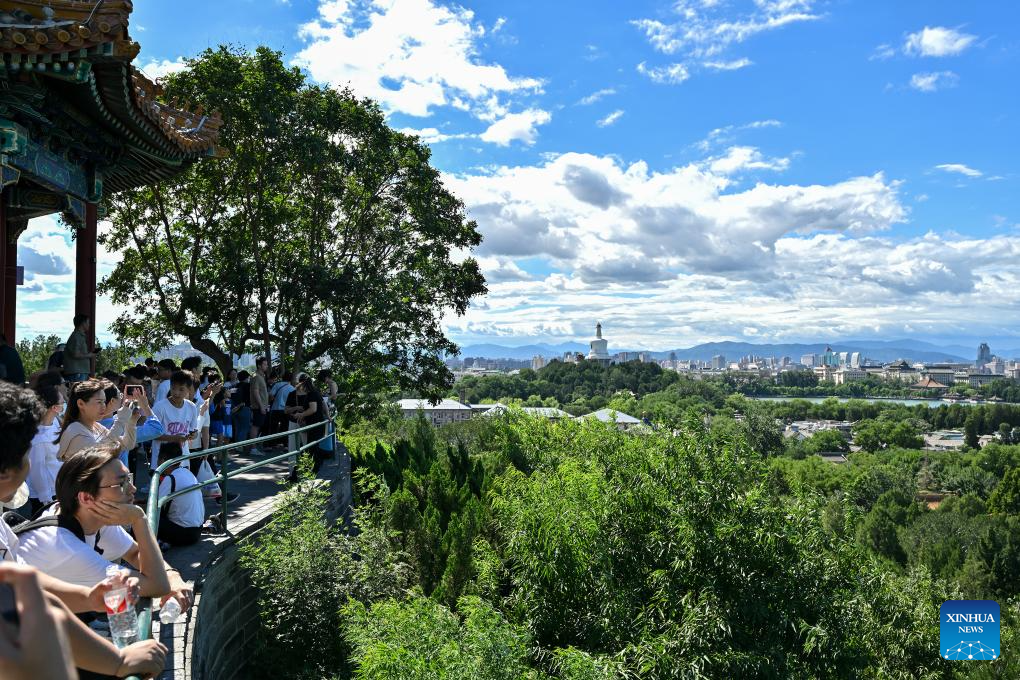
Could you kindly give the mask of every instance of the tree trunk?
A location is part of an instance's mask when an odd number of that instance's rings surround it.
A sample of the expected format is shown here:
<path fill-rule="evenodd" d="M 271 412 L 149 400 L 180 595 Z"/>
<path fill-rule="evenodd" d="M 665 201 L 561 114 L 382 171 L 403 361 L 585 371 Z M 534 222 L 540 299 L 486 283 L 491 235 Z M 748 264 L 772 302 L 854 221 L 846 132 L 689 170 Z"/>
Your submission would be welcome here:
<path fill-rule="evenodd" d="M 298 331 L 294 352 L 293 367 L 292 371 L 297 372 L 301 370 L 303 358 L 304 346 L 304 339 L 305 333 L 303 328 Z"/>
<path fill-rule="evenodd" d="M 204 337 L 188 337 L 192 347 L 213 359 L 220 371 L 222 379 L 225 381 L 229 373 L 233 366 L 232 355 L 220 349 L 218 345 L 212 340 Z"/>

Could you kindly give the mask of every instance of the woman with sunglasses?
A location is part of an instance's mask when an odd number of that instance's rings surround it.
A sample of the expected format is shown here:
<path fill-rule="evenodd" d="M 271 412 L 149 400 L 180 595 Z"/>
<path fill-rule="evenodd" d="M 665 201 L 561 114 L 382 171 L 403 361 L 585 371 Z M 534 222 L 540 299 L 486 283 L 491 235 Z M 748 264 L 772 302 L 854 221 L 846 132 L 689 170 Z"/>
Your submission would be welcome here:
<path fill-rule="evenodd" d="M 124 401 L 116 414 L 112 428 L 108 429 L 99 422 L 105 413 L 107 405 L 105 390 L 109 382 L 104 380 L 90 379 L 74 384 L 67 401 L 68 405 L 57 440 L 59 460 L 65 461 L 78 451 L 98 445 L 110 443 L 117 446 L 119 451 L 130 450 L 135 446 L 136 436 L 136 422 L 134 412 L 136 401 Z"/>

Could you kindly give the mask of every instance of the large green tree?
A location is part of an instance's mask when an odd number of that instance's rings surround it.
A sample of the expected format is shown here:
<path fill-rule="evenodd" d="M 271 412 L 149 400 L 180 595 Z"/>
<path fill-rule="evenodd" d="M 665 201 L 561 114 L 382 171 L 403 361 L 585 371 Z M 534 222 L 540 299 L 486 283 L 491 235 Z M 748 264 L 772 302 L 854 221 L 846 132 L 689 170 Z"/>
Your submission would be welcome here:
<path fill-rule="evenodd" d="M 291 367 L 331 361 L 349 406 L 368 404 L 363 395 L 394 387 L 436 396 L 453 383 L 441 357 L 458 349 L 442 332 L 442 316 L 464 313 L 471 299 L 487 291 L 476 260 L 464 256 L 482 240 L 474 222 L 467 220 L 463 203 L 443 187 L 439 172 L 429 165 L 430 151 L 416 138 L 391 130 L 378 106 L 351 93 L 308 85 L 299 70 L 285 67 L 280 54 L 261 47 L 252 53 L 222 46 L 188 61 L 188 69 L 166 78 L 164 96 L 223 112 L 222 159 L 199 163 L 172 181 L 119 195 L 111 204 L 113 228 L 105 237 L 107 247 L 124 252 L 122 261 L 102 285 L 115 301 L 130 308 L 114 325 L 120 337 L 162 346 L 181 335 L 227 370 L 233 355 L 252 348 L 277 355 Z"/>

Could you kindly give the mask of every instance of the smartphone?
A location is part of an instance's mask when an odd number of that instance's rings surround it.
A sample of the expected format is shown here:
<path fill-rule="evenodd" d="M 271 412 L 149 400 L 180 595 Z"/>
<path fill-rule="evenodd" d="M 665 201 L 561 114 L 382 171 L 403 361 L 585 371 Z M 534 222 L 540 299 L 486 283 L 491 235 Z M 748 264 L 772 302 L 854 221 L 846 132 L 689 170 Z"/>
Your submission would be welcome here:
<path fill-rule="evenodd" d="M 135 384 L 130 384 L 125 387 L 126 394 L 129 398 L 134 395 L 140 395 L 143 391 L 143 386 Z"/>
<path fill-rule="evenodd" d="M 9 584 L 5 583 L 0 583 L 0 618 L 12 625 L 19 626 L 19 619 L 13 587 Z"/>

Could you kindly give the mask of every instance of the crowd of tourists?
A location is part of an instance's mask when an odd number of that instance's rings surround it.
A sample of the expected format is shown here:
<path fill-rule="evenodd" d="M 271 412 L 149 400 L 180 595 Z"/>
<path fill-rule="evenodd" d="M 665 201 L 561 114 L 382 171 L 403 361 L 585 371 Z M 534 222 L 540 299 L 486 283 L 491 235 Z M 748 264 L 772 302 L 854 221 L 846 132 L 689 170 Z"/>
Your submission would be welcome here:
<path fill-rule="evenodd" d="M 196 356 L 181 361 L 148 359 L 121 372 L 94 373 L 96 355 L 85 343 L 90 318 L 76 315 L 72 336 L 54 351 L 45 369 L 27 377 L 7 368 L 10 360 L 0 344 L 0 362 L 5 366 L 0 384 L 0 502 L 6 510 L 0 523 L 0 617 L 19 622 L 14 635 L 0 633 L 0 677 L 18 677 L 16 660 L 35 654 L 41 664 L 71 663 L 83 679 L 154 675 L 163 670 L 167 648 L 155 641 L 141 641 L 119 649 L 94 629 L 102 630 L 103 595 L 111 587 L 106 568 L 123 563 L 131 569 L 130 583 L 137 597 L 153 597 L 164 603 L 173 597 L 184 611 L 191 605 L 192 589 L 164 559 L 164 550 L 197 542 L 204 531 L 219 532 L 222 528 L 206 518 L 205 498 L 220 500 L 222 491 L 216 482 L 172 498 L 162 509 L 155 534 L 150 528 L 142 505 L 153 483 L 162 497 L 216 478 L 217 455 L 180 458 L 217 446 L 291 432 L 277 444 L 245 446 L 247 455 L 292 451 L 327 435 L 337 387 L 326 370 L 315 376 L 272 368 L 267 358 L 258 358 L 253 372 L 232 369 L 225 377 Z M 317 471 L 332 454 L 331 437 L 311 446 L 312 470 Z M 4 592 L 12 593 L 13 615 L 4 610 Z M 296 462 L 292 457 L 288 480 L 297 481 Z M 157 478 L 155 469 L 171 462 Z"/>

